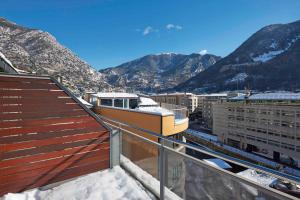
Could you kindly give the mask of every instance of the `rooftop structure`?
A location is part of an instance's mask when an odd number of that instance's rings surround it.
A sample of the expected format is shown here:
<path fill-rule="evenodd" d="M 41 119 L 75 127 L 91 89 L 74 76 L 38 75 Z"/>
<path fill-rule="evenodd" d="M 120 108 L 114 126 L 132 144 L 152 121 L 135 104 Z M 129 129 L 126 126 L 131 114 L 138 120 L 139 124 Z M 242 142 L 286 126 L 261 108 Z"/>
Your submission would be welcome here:
<path fill-rule="evenodd" d="M 165 104 L 160 104 L 156 102 L 152 99 L 145 97 L 139 97 L 138 95 L 130 93 L 96 93 L 94 94 L 88 93 L 85 95 L 85 99 L 94 105 L 94 111 L 98 114 L 118 121 L 127 123 L 138 126 L 138 127 L 147 129 L 160 134 L 167 136 L 175 135 L 187 129 L 188 125 L 188 121 L 186 108 L 179 106 L 172 106 Z"/>

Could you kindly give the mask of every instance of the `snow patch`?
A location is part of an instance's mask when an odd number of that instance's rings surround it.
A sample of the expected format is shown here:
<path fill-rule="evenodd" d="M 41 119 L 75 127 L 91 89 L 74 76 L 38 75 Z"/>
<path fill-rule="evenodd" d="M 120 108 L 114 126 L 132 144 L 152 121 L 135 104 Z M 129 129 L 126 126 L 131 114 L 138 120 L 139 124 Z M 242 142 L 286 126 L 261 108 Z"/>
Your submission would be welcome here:
<path fill-rule="evenodd" d="M 267 53 L 265 53 L 256 57 L 251 58 L 253 59 L 253 61 L 257 62 L 261 61 L 259 62 L 266 62 L 270 60 L 276 56 L 284 52 L 286 50 L 279 50 L 275 51 L 270 51 Z"/>
<path fill-rule="evenodd" d="M 150 107 L 146 106 L 148 107 L 139 107 L 134 110 L 140 111 L 156 114 L 158 114 L 163 116 L 167 115 L 171 115 L 175 114 L 171 111 L 161 107 L 157 106 L 148 106 Z"/>
<path fill-rule="evenodd" d="M 139 99 L 140 101 L 139 106 L 158 106 L 158 103 L 153 100 L 154 99 L 144 97 L 140 97 Z"/>
<path fill-rule="evenodd" d="M 238 74 L 232 78 L 230 79 L 225 82 L 227 84 L 234 82 L 244 82 L 245 80 L 248 76 L 246 73 L 240 73 Z"/>
<path fill-rule="evenodd" d="M 250 54 L 251 57 L 253 61 L 258 62 L 266 62 L 270 60 L 276 56 L 288 50 L 292 45 L 294 43 L 300 38 L 300 35 L 297 36 L 291 40 L 292 41 L 288 43 L 286 48 L 284 49 L 272 51 L 270 51 L 261 55 L 254 57 Z M 273 42 L 270 46 L 272 49 L 276 49 L 277 45 L 278 46 L 277 42 Z"/>
<path fill-rule="evenodd" d="M 43 191 L 36 189 L 15 194 L 13 193 L 6 194 L 3 198 L 3 200 L 37 200 L 41 199 L 46 200 L 54 200 L 77 199 L 93 200 L 95 199 L 100 200 L 115 199 L 134 200 L 143 199 L 148 200 L 152 199 L 146 191 L 141 185 L 141 184 L 128 175 L 121 167 L 117 166 L 112 169 L 108 169 L 104 171 L 98 172 L 93 173 L 76 179 L 51 189 Z"/>
<path fill-rule="evenodd" d="M 229 165 L 231 164 L 229 164 L 223 160 L 218 158 L 213 158 L 211 159 L 203 159 L 204 162 L 208 163 L 208 164 L 213 166 L 216 167 L 224 169 L 229 169 L 233 168 Z"/>
<path fill-rule="evenodd" d="M 0 53 L 0 57 L 7 63 L 12 67 L 13 67 L 12 62 L 11 64 L 10 59 L 9 61 L 1 51 Z"/>
<path fill-rule="evenodd" d="M 252 169 L 247 169 L 247 170 L 237 173 L 239 175 L 247 179 L 257 183 L 266 187 L 270 187 L 269 186 L 272 182 L 276 180 L 276 178 L 268 175 L 267 174 L 259 173 Z"/>
<path fill-rule="evenodd" d="M 218 140 L 217 141 L 217 136 L 216 136 L 202 132 L 193 130 L 192 129 L 188 129 L 184 132 L 188 132 L 187 133 L 197 137 L 199 137 L 208 141 L 212 141 L 217 142 Z"/>
<path fill-rule="evenodd" d="M 126 157 L 122 155 L 121 154 L 120 161 L 120 162 L 123 168 L 129 172 L 138 180 L 149 188 L 151 188 L 151 191 L 157 196 L 159 196 L 160 192 L 160 182 L 155 178 L 151 175 L 132 162 Z M 165 199 L 170 200 L 181 200 L 181 198 L 174 193 L 172 191 L 165 187 Z"/>

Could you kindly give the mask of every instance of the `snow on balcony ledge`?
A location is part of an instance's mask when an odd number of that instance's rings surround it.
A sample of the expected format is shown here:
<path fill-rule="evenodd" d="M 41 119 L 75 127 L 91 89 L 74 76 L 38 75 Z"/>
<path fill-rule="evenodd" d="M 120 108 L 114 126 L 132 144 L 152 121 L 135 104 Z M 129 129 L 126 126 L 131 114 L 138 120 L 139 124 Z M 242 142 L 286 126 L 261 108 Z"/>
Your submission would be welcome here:
<path fill-rule="evenodd" d="M 142 169 L 138 166 L 132 162 L 127 158 L 125 156 L 121 155 L 120 159 L 120 163 L 122 167 L 140 182 L 147 187 L 147 189 L 157 196 L 158 198 L 160 195 L 160 182 L 155 178 L 147 172 Z M 183 200 L 180 197 L 166 187 L 165 188 L 165 196 L 164 196 L 166 200 Z"/>
<path fill-rule="evenodd" d="M 44 191 L 37 189 L 26 191 L 22 193 L 10 193 L 3 196 L 2 200 L 37 200 L 41 199 L 46 200 L 52 200 L 75 199 L 93 200 L 97 199 L 100 200 L 123 199 L 134 200 L 141 199 L 145 200 L 156 199 L 153 194 L 149 192 L 136 180 L 130 176 L 121 168 L 121 167 L 117 166 L 112 169 L 109 169 L 99 172 L 92 173 L 88 175 L 83 176 L 71 181 L 62 184 L 56 187 Z"/>
<path fill-rule="evenodd" d="M 185 119 L 175 119 L 175 125 L 178 125 L 183 124 L 187 122 L 188 122 L 189 119 L 187 118 L 183 118 Z"/>

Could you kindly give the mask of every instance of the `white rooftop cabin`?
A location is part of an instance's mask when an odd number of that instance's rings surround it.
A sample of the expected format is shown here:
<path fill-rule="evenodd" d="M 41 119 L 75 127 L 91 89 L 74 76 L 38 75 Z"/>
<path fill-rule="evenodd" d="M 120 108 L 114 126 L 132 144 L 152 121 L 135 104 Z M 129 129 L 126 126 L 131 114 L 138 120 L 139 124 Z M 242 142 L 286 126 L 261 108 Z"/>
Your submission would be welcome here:
<path fill-rule="evenodd" d="M 109 106 L 113 107 L 129 109 L 133 109 L 137 107 L 138 105 L 138 99 L 139 99 L 138 95 L 130 93 L 124 93 L 118 92 L 120 93 L 110 92 L 106 93 L 102 92 L 94 94 L 91 94 L 91 102 L 93 105 L 102 106 Z"/>

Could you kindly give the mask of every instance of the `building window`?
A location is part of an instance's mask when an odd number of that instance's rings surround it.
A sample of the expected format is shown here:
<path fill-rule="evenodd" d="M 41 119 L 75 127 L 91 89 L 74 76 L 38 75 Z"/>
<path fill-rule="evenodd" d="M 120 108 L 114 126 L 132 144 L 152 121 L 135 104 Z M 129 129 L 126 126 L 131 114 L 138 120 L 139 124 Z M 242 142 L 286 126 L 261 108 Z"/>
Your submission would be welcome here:
<path fill-rule="evenodd" d="M 106 106 L 112 106 L 112 99 L 101 99 L 101 105 Z"/>
<path fill-rule="evenodd" d="M 97 106 L 97 97 L 92 97 L 91 100 L 91 104 L 95 106 L 96 104 Z"/>
<path fill-rule="evenodd" d="M 124 108 L 123 107 L 123 99 L 114 99 L 114 107 Z"/>
<path fill-rule="evenodd" d="M 129 108 L 131 109 L 135 109 L 138 105 L 138 100 L 136 99 L 130 99 L 129 102 Z"/>

